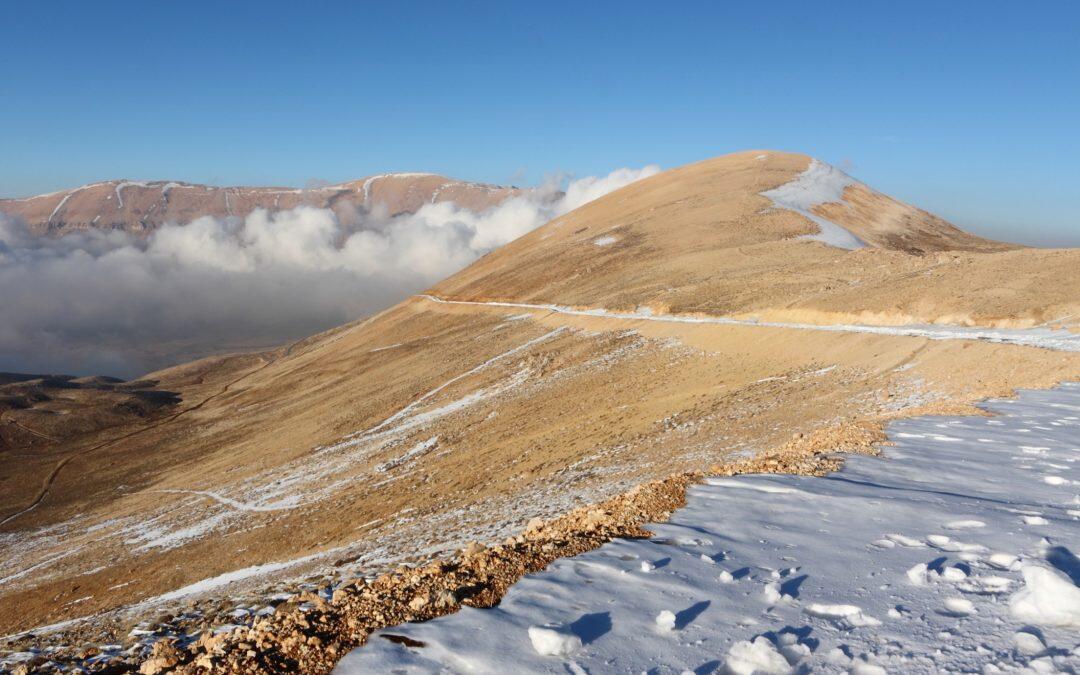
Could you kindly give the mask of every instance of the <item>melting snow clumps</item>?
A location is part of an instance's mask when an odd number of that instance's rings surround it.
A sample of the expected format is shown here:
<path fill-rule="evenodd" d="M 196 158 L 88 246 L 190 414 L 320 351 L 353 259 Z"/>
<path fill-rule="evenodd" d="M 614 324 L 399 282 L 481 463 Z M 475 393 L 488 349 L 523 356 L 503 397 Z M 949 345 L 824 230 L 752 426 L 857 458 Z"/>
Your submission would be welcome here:
<path fill-rule="evenodd" d="M 669 610 L 662 610 L 655 618 L 655 623 L 658 629 L 664 631 L 673 631 L 676 625 L 676 617 L 674 613 Z"/>
<path fill-rule="evenodd" d="M 1042 639 L 1035 633 L 1028 631 L 1019 631 L 1013 635 L 1013 643 L 1018 652 L 1026 656 L 1036 656 L 1041 654 L 1046 651 L 1046 646 Z"/>
<path fill-rule="evenodd" d="M 566 656 L 581 648 L 582 642 L 579 637 L 565 628 L 552 625 L 545 626 L 531 626 L 528 630 L 528 634 L 533 647 L 538 654 L 546 656 Z"/>
<path fill-rule="evenodd" d="M 844 604 L 829 605 L 825 604 L 811 604 L 805 608 L 805 612 L 811 616 L 821 618 L 835 620 L 839 625 L 850 627 L 878 626 L 882 624 L 878 619 L 864 615 L 861 608 L 857 606 Z"/>
<path fill-rule="evenodd" d="M 788 662 L 776 649 L 772 642 L 764 637 L 760 636 L 751 641 L 737 641 L 729 650 L 725 664 L 726 671 L 732 675 L 784 675 L 792 671 Z"/>
<path fill-rule="evenodd" d="M 1009 603 L 1012 616 L 1022 621 L 1038 625 L 1074 628 L 1080 628 L 1080 589 L 1075 586 L 1071 580 L 1055 570 L 1037 564 L 1026 564 L 1021 568 L 1025 586 L 1013 595 Z"/>

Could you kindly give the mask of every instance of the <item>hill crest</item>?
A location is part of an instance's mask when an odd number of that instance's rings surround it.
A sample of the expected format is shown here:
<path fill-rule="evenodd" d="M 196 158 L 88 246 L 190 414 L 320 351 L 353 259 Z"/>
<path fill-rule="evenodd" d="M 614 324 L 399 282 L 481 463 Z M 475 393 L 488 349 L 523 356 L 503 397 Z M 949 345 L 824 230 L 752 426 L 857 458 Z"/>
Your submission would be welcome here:
<path fill-rule="evenodd" d="M 518 188 L 463 181 L 429 173 L 385 173 L 333 185 L 308 188 L 258 187 L 220 187 L 176 181 L 110 180 L 36 196 L 0 200 L 0 213 L 26 222 L 32 232 L 39 235 L 60 236 L 69 232 L 91 229 L 121 230 L 142 236 L 167 223 L 184 223 L 203 216 L 243 216 L 258 208 L 273 210 L 288 209 L 304 205 L 331 209 L 340 215 L 381 204 L 392 215 L 415 212 L 425 204 L 451 201 L 472 211 L 483 211 L 525 191 Z"/>

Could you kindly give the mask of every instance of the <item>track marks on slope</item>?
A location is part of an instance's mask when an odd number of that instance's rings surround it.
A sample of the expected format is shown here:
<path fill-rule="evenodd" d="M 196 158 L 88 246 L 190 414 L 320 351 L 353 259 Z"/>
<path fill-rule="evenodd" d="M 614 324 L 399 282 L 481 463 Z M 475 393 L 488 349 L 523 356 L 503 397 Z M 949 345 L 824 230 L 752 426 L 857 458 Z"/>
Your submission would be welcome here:
<path fill-rule="evenodd" d="M 567 315 L 619 320 L 789 329 L 872 334 L 889 336 L 918 337 L 934 340 L 966 340 L 1035 347 L 1057 351 L 1080 352 L 1080 335 L 1065 330 L 1031 329 L 998 329 L 938 324 L 888 326 L 867 324 L 818 324 L 754 320 L 715 316 L 663 314 L 659 315 L 640 312 L 621 312 L 600 308 L 579 309 L 551 304 L 535 304 L 515 302 L 451 300 L 421 293 L 418 297 L 437 304 L 471 305 L 547 311 Z"/>
<path fill-rule="evenodd" d="M 148 425 L 82 450 L 73 452 L 59 460 L 43 481 L 42 485 L 36 497 L 30 504 L 0 520 L 1 527 L 38 507 L 47 498 L 61 471 L 73 460 L 85 457 L 100 450 L 168 424 L 183 416 L 201 409 L 207 404 L 225 395 L 233 386 L 265 369 L 291 353 L 294 343 L 285 350 L 280 357 L 270 359 L 260 366 L 243 374 L 228 382 L 218 391 L 208 396 L 198 403 Z"/>

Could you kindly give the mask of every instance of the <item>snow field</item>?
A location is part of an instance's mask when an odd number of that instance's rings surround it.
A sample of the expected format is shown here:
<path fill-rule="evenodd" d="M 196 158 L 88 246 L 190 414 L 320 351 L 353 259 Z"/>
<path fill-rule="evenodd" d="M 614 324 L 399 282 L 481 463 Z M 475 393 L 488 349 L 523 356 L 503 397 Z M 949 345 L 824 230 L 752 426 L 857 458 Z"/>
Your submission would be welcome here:
<path fill-rule="evenodd" d="M 1080 667 L 1080 560 L 1071 548 L 1080 536 L 1075 481 L 1080 479 L 1080 385 L 1066 385 L 1052 391 L 1022 393 L 1018 400 L 988 402 L 998 418 L 919 418 L 893 423 L 889 434 L 898 444 L 884 449 L 885 458 L 851 456 L 841 471 L 824 478 L 766 475 L 711 479 L 690 489 L 688 504 L 646 540 L 616 540 L 592 552 L 561 561 L 515 585 L 496 609 L 468 609 L 430 622 L 396 627 L 391 632 L 423 642 L 425 647 L 408 647 L 374 636 L 340 663 L 337 673 L 555 673 L 576 672 L 691 673 L 1072 672 Z M 533 628 L 552 631 L 573 648 L 537 646 Z M 1045 448 L 1033 459 L 1021 446 Z M 1069 483 L 1044 481 L 1052 473 Z"/>

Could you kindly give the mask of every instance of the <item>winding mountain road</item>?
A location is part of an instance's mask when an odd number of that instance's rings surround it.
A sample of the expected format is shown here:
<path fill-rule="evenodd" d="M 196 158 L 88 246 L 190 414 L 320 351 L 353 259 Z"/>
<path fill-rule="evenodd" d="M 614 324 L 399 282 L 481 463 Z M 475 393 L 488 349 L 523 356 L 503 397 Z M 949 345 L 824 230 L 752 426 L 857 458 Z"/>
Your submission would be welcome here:
<path fill-rule="evenodd" d="M 1024 329 L 1005 329 L 929 324 L 886 326 L 862 324 L 817 324 L 789 322 L 761 321 L 718 316 L 698 315 L 654 314 L 647 312 L 622 312 L 599 308 L 575 308 L 551 304 L 538 304 L 496 301 L 471 301 L 447 299 L 425 294 L 416 297 L 438 304 L 483 306 L 542 311 L 573 316 L 593 317 L 620 320 L 772 328 L 917 337 L 934 340 L 971 340 L 1040 348 L 1058 351 L 1080 352 L 1080 335 L 1063 329 L 1055 330 L 1043 327 Z"/>

